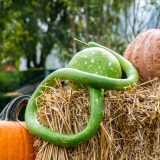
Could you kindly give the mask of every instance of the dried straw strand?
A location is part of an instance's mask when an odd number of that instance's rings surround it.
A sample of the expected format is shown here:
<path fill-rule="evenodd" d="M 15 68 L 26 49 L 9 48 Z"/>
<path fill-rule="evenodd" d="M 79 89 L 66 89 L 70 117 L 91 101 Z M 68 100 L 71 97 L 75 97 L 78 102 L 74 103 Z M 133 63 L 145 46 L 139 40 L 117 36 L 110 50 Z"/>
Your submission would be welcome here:
<path fill-rule="evenodd" d="M 105 94 L 105 103 L 104 118 L 98 133 L 88 142 L 77 147 L 73 148 L 65 148 L 56 146 L 48 143 L 43 140 L 37 138 L 35 141 L 35 145 L 38 149 L 36 160 L 154 160 L 160 159 L 160 83 L 156 80 L 152 80 L 124 91 L 107 91 Z M 70 88 L 64 88 L 60 86 L 59 88 L 49 88 L 37 98 L 37 104 L 39 107 L 38 114 L 38 118 L 41 123 L 56 131 L 69 134 L 81 131 L 87 124 L 89 112 L 89 94 L 84 90 L 73 90 Z"/>

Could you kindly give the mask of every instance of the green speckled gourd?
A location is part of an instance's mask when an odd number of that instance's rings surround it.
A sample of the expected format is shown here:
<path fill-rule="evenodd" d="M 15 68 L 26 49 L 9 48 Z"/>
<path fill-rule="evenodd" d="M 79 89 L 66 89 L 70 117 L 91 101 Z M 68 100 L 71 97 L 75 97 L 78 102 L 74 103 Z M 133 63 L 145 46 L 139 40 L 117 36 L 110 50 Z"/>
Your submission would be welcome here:
<path fill-rule="evenodd" d="M 32 96 L 27 106 L 25 115 L 25 119 L 27 127 L 31 133 L 51 143 L 62 146 L 67 147 L 73 147 L 85 142 L 95 135 L 99 127 L 103 117 L 104 101 L 104 90 L 111 89 L 122 89 L 130 86 L 134 83 L 138 83 L 138 75 L 136 70 L 130 62 L 120 55 L 113 51 L 109 49 L 94 42 L 90 42 L 86 45 L 90 48 L 87 48 L 77 53 L 71 60 L 67 68 L 58 69 L 43 80 Z M 72 81 L 78 86 L 82 85 L 88 89 L 90 97 L 90 115 L 89 120 L 86 127 L 80 132 L 72 135 L 61 133 L 55 132 L 44 126 L 39 123 L 37 119 L 37 108 L 35 100 L 41 93 L 45 89 L 44 85 L 50 86 L 54 86 L 56 84 L 55 79 L 63 80 L 67 80 Z M 126 79 L 121 79 L 122 70 L 126 73 L 127 77 Z"/>
<path fill-rule="evenodd" d="M 118 60 L 117 61 L 116 57 L 106 50 L 102 48 L 98 47 L 91 47 L 93 48 L 88 48 L 83 50 L 79 52 L 73 57 L 68 66 L 68 67 L 91 73 L 98 75 L 115 78 L 121 78 L 122 74 L 121 67 Z"/>

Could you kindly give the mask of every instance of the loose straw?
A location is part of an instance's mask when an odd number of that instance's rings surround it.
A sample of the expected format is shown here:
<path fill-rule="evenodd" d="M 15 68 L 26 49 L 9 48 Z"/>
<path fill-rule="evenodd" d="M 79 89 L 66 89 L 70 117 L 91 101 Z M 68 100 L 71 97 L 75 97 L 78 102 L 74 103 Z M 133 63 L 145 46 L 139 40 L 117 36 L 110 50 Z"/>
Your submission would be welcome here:
<path fill-rule="evenodd" d="M 105 94 L 105 103 L 104 118 L 98 133 L 86 143 L 74 148 L 67 148 L 59 147 L 37 138 L 35 141 L 35 145 L 38 149 L 37 153 L 36 160 L 156 160 L 160 159 L 160 83 L 156 80 L 152 80 L 148 82 L 123 91 L 107 91 Z M 58 132 L 72 134 L 81 131 L 86 125 L 89 115 L 89 94 L 84 90 L 73 90 L 70 88 L 60 86 L 59 88 L 50 88 L 45 92 L 37 99 L 37 104 L 39 108 L 38 114 L 38 118 L 41 123 Z"/>

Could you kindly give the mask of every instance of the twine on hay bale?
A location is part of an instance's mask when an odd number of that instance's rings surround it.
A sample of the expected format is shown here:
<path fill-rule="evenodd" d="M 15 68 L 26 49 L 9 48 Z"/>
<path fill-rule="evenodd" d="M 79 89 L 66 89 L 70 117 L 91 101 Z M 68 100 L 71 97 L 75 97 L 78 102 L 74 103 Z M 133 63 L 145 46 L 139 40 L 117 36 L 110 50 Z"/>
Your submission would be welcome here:
<path fill-rule="evenodd" d="M 160 83 L 156 80 L 152 80 L 150 81 L 124 91 L 106 91 L 105 96 L 105 103 L 104 118 L 98 133 L 86 143 L 74 148 L 67 148 L 59 147 L 37 138 L 35 141 L 35 145 L 38 149 L 36 160 L 107 160 L 151 160 L 155 159 L 156 160 L 160 159 Z M 74 91 L 69 88 L 66 89 L 61 86 L 57 89 L 46 86 L 47 90 L 41 94 L 41 96 L 37 98 L 37 105 L 40 106 L 38 113 L 38 118 L 41 123 L 58 132 L 71 134 L 72 133 L 76 133 L 82 130 L 86 126 L 89 115 L 89 94 L 84 90 L 80 90 Z"/>

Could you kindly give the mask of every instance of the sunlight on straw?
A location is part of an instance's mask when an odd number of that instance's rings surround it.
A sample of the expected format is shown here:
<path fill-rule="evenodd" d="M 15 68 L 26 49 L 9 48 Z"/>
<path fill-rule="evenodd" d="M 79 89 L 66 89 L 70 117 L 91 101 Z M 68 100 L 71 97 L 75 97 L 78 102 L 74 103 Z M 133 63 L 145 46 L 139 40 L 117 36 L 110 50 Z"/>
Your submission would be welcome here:
<path fill-rule="evenodd" d="M 37 138 L 35 141 L 35 145 L 38 150 L 36 160 L 145 160 L 160 159 L 160 87 L 160 83 L 154 79 L 124 91 L 107 91 L 105 94 L 105 102 L 104 119 L 100 126 L 99 132 L 94 137 L 84 144 L 74 148 L 66 148 L 55 146 Z M 38 118 L 41 123 L 56 131 L 69 134 L 78 132 L 85 128 L 89 115 L 89 94 L 84 90 L 73 90 L 69 87 L 64 87 L 60 84 L 57 88 L 48 87 L 47 92 L 43 92 L 36 100 L 36 103 L 39 108 L 38 113 Z M 57 83 L 61 83 L 58 80 Z"/>

